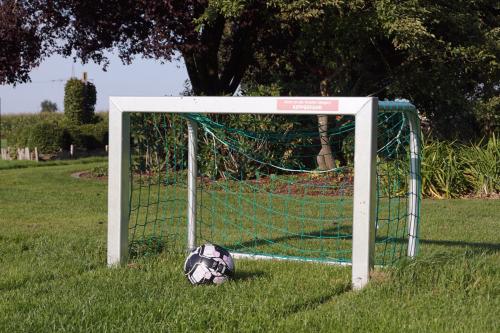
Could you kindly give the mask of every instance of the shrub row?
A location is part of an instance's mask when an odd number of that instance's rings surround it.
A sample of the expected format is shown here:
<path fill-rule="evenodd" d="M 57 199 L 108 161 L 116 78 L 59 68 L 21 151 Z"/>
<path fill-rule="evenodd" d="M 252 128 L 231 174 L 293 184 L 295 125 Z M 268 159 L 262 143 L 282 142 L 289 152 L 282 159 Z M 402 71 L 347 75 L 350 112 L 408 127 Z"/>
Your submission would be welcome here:
<path fill-rule="evenodd" d="M 500 144 L 497 136 L 493 135 L 488 139 L 466 145 L 455 142 L 439 141 L 424 141 L 421 172 L 422 176 L 422 189 L 424 196 L 440 198 L 455 198 L 470 194 L 485 196 L 500 192 Z M 108 142 L 108 118 L 107 113 L 97 114 L 94 124 L 75 125 L 65 120 L 63 114 L 57 113 L 22 115 L 12 115 L 2 117 L 2 138 L 7 139 L 8 145 L 14 147 L 37 147 L 41 153 L 52 153 L 57 151 L 61 148 L 68 149 L 71 144 L 89 150 L 103 148 Z M 145 142 L 156 142 L 152 145 L 164 146 L 165 142 L 158 138 L 152 122 L 140 118 L 133 126 L 134 147 L 138 148 Z M 270 119 L 265 118 L 258 124 L 254 122 L 251 126 L 275 126 L 274 130 L 288 130 L 287 126 L 301 125 L 300 121 L 289 125 L 285 122 L 274 122 L 268 123 Z M 259 150 L 265 153 L 264 159 L 269 160 L 279 159 L 283 161 L 284 152 L 267 147 Z M 256 171 L 250 168 L 251 163 L 241 163 L 235 160 L 236 165 L 229 165 L 225 166 L 228 170 L 235 169 L 239 173 L 252 173 Z M 214 163 L 212 152 L 201 149 L 200 169 Z M 170 147 L 179 146 L 179 151 L 183 151 L 186 143 L 186 136 L 180 133 L 173 142 L 166 143 Z M 239 165 L 246 165 L 248 170 L 237 170 Z M 182 169 L 186 165 L 170 166 L 177 169 Z M 224 156 L 220 154 L 215 157 L 220 159 Z M 244 124 L 250 129 L 249 124 Z M 179 161 L 185 161 L 184 157 Z"/>
<path fill-rule="evenodd" d="M 496 193 L 500 193 L 500 143 L 497 136 L 493 135 L 487 140 L 483 140 L 476 144 L 472 143 L 467 145 L 454 142 L 435 141 L 424 143 L 421 172 L 422 176 L 422 188 L 424 196 L 440 198 L 454 198 L 472 194 L 482 196 L 488 196 Z"/>
<path fill-rule="evenodd" d="M 107 116 L 100 115 L 96 117 L 96 122 L 92 124 L 76 125 L 68 121 L 63 114 L 57 113 L 39 113 L 41 114 L 19 115 L 11 115 L 2 117 L 2 138 L 6 139 L 8 146 L 15 147 L 28 147 L 32 149 L 37 147 L 40 153 L 54 153 L 62 149 L 68 149 L 72 144 L 82 149 L 88 150 L 101 149 L 108 143 L 108 127 Z"/>
<path fill-rule="evenodd" d="M 465 144 L 456 142 L 428 140 L 424 142 L 421 171 L 422 177 L 422 190 L 424 197 L 453 198 L 469 195 L 487 196 L 500 192 L 500 145 L 497 137 L 493 134 L 490 138 L 474 143 Z M 135 168 L 140 169 L 145 168 L 148 160 L 164 160 L 166 153 L 171 164 L 168 168 L 179 170 L 186 168 L 187 153 L 185 149 L 187 145 L 187 139 L 183 130 L 171 130 L 178 135 L 169 135 L 163 138 L 158 134 L 163 132 L 162 126 L 184 128 L 185 124 L 177 117 L 158 119 L 153 116 L 137 115 L 132 118 L 132 130 Z M 241 178 L 253 178 L 259 172 L 263 174 L 269 173 L 265 165 L 239 156 L 230 154 L 223 144 L 214 154 L 215 144 L 200 131 L 199 138 L 201 143 L 199 150 L 199 171 L 210 177 L 219 177 L 209 172 L 214 172 L 213 166 L 218 165 L 216 171 L 230 177 Z M 245 151 L 251 151 L 254 158 L 278 165 L 286 165 L 296 169 L 301 168 L 306 161 L 315 162 L 314 157 L 315 152 L 283 150 L 283 145 L 270 143 L 265 140 L 251 140 L 236 133 L 229 133 Z M 240 116 L 234 119 L 224 119 L 228 127 L 244 128 L 248 131 L 266 131 L 278 133 L 292 133 L 295 129 L 303 130 L 307 124 L 314 124 L 314 119 L 284 119 L 265 117 Z M 407 172 L 398 160 L 392 161 L 389 153 L 383 150 L 379 166 L 382 177 L 380 181 L 381 191 L 406 191 Z M 349 147 L 348 141 L 352 140 L 352 136 L 342 137 L 343 144 L 340 148 L 343 156 L 352 162 L 352 152 L 348 151 Z M 310 148 L 313 143 L 318 150 L 319 144 L 313 142 L 315 135 L 306 141 L 297 142 L 292 146 Z M 394 177 L 400 179 L 401 183 L 397 189 L 392 188 Z M 218 133 L 217 127 L 212 129 L 221 138 L 225 137 L 225 133 Z M 393 125 L 383 131 L 391 138 L 390 132 Z M 165 167 L 163 163 L 158 163 L 158 167 Z M 311 133 L 316 133 L 317 129 L 312 128 Z M 306 168 L 315 167 L 308 164 Z M 170 158 L 176 154 L 178 158 Z M 307 156 L 307 161 L 302 157 Z"/>

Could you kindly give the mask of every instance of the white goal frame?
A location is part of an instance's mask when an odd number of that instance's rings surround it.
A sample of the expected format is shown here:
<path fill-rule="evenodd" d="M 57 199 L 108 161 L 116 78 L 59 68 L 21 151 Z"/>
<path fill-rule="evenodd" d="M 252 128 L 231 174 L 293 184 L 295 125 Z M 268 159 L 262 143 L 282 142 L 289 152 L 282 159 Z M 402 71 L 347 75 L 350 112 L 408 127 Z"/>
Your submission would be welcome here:
<path fill-rule="evenodd" d="M 352 285 L 355 290 L 363 288 L 368 282 L 374 263 L 376 206 L 376 171 L 378 99 L 373 97 L 109 97 L 109 156 L 107 264 L 113 266 L 125 263 L 128 258 L 128 212 L 130 189 L 129 167 L 130 149 L 130 113 L 177 113 L 240 114 L 295 114 L 348 115 L 355 116 L 353 221 L 352 258 Z M 197 168 L 196 157 L 197 151 L 196 122 L 188 121 L 188 229 L 187 250 L 196 248 L 196 182 Z M 408 255 L 414 257 L 416 249 L 418 202 L 409 202 Z M 415 135 L 416 123 L 415 117 L 408 117 L 411 131 L 410 138 L 411 170 L 415 171 L 417 167 L 413 157 L 418 155 L 418 140 Z M 415 194 L 419 187 L 418 180 L 411 177 L 408 190 Z M 260 256 L 252 256 L 258 260 Z"/>

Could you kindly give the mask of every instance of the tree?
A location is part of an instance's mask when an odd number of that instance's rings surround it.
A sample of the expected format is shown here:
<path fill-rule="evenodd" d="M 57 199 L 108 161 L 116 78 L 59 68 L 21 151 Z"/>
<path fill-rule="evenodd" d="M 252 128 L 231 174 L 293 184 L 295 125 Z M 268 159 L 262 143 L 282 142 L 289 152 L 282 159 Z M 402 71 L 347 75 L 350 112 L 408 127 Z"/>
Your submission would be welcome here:
<path fill-rule="evenodd" d="M 80 80 L 76 78 L 72 78 L 67 81 L 65 86 L 64 109 L 65 117 L 72 123 L 78 125 L 91 123 L 94 119 L 94 115 L 96 100 L 96 88 L 91 82 Z"/>
<path fill-rule="evenodd" d="M 347 95 L 375 93 L 381 97 L 408 96 L 436 124 L 444 128 L 457 124 L 464 124 L 469 120 L 473 103 L 489 106 L 484 110 L 497 110 L 490 107 L 492 98 L 498 94 L 498 64 L 499 10 L 497 0 L 483 0 L 434 1 L 428 0 L 359 0 L 355 1 L 337 0 L 163 0 L 124 0 L 96 1 L 64 0 L 49 1 L 29 0 L 3 0 L 0 4 L 0 83 L 17 83 L 29 80 L 29 71 L 52 52 L 74 57 L 84 62 L 91 60 L 106 67 L 108 62 L 104 52 L 116 50 L 123 61 L 129 64 L 136 55 L 166 61 L 184 58 L 194 95 L 231 95 L 236 91 L 249 66 L 253 64 L 255 83 L 278 79 L 281 93 L 320 94 L 319 82 L 324 81 L 331 95 Z M 285 78 L 294 79 L 296 84 L 285 83 Z M 260 78 L 256 73 L 262 68 Z"/>
<path fill-rule="evenodd" d="M 358 96 L 374 95 L 383 98 L 407 97 L 414 102 L 422 113 L 431 119 L 437 135 L 444 137 L 471 137 L 476 133 L 474 111 L 480 110 L 486 122 L 490 123 L 499 117 L 491 114 L 498 113 L 499 77 L 499 11 L 498 2 L 489 0 L 469 1 L 404 1 L 380 0 L 347 2 L 338 1 L 336 5 L 325 6 L 314 19 L 302 21 L 301 36 L 293 41 L 282 53 L 274 57 L 264 54 L 257 55 L 260 64 L 252 67 L 243 81 L 243 91 L 266 90 L 262 86 L 268 86 L 284 95 L 329 95 Z"/>
<path fill-rule="evenodd" d="M 44 30 L 36 25 L 31 24 L 24 18 L 34 15 L 27 8 L 15 0 L 2 0 L 0 3 L 0 84 L 21 82 L 25 82 L 29 80 L 29 73 L 31 69 L 37 66 L 44 55 L 40 30 Z"/>
<path fill-rule="evenodd" d="M 282 1 L 217 0 L 155 1 L 151 0 L 97 1 L 63 0 L 49 2 L 32 0 L 7 0 L 0 4 L 0 15 L 13 16 L 7 21 L 1 21 L 0 26 L 6 33 L 7 41 L 12 41 L 11 48 L 0 49 L 0 59 L 16 59 L 1 64 L 0 83 L 17 83 L 29 80 L 29 70 L 37 66 L 42 59 L 53 52 L 68 56 L 73 55 L 84 63 L 91 60 L 106 67 L 108 62 L 104 51 L 117 51 L 123 62 L 130 63 L 136 55 L 163 61 L 169 61 L 182 57 L 186 65 L 193 92 L 198 95 L 232 95 L 237 88 L 256 51 L 275 50 L 288 41 L 288 24 L 281 21 Z M 14 46 L 14 41 L 20 36 L 25 40 L 26 48 Z M 27 59 L 21 56 L 27 47 L 33 55 Z"/>
<path fill-rule="evenodd" d="M 40 112 L 43 113 L 52 113 L 57 111 L 58 110 L 57 105 L 56 103 L 52 102 L 49 100 L 45 100 L 43 101 L 42 101 L 40 106 L 41 110 Z"/>
<path fill-rule="evenodd" d="M 370 4 L 362 1 L 355 2 L 340 2 L 336 4 L 323 6 L 316 13 L 301 21 L 300 34 L 283 52 L 275 57 L 264 54 L 257 55 L 260 64 L 252 66 L 243 81 L 243 92 L 268 86 L 279 87 L 279 95 L 306 96 L 364 96 L 378 92 L 388 79 L 389 74 L 388 61 L 395 62 L 400 60 L 391 48 L 390 43 L 382 41 L 376 26 L 377 22 L 376 12 Z M 329 128 L 342 125 L 348 119 L 342 118 L 338 119 L 320 114 L 317 118 L 321 148 L 317 155 L 318 167 L 323 170 L 334 168 L 337 163 L 342 164 L 346 162 L 342 152 L 342 143 L 341 134 L 332 148 L 326 134 Z"/>

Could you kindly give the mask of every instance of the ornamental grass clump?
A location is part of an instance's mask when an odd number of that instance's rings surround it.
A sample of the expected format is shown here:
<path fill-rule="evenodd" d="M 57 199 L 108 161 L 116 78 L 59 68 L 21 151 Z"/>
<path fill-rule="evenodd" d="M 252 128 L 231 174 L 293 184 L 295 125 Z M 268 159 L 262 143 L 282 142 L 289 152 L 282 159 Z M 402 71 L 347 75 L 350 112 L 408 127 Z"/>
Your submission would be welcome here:
<path fill-rule="evenodd" d="M 464 170 L 464 176 L 472 188 L 475 194 L 481 196 L 490 196 L 491 194 L 500 193 L 500 145 L 496 136 L 493 134 L 485 144 L 483 140 L 477 144 L 465 145 L 461 146 L 460 154 Z"/>
<path fill-rule="evenodd" d="M 423 151 L 423 155 L 421 167 L 422 181 L 422 190 L 424 196 L 440 198 L 454 198 L 459 197 L 469 191 L 470 186 L 463 172 L 464 169 L 463 160 L 457 152 L 460 151 L 460 146 L 454 142 L 434 141 L 430 142 L 426 142 Z"/>

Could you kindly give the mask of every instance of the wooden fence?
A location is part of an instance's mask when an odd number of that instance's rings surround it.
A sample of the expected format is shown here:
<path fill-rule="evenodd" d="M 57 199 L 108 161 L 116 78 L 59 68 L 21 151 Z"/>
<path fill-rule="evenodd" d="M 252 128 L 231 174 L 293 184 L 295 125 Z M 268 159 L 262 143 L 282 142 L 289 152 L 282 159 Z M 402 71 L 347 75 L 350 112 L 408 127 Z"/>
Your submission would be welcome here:
<path fill-rule="evenodd" d="M 28 147 L 24 148 L 15 148 L 9 147 L 5 148 L 0 148 L 0 160 L 24 160 L 39 161 L 43 159 L 39 153 L 36 146 L 32 151 Z M 61 151 L 55 154 L 50 155 L 51 159 L 64 159 L 89 156 L 90 155 L 79 151 L 74 145 L 71 145 L 69 151 Z M 105 152 L 108 153 L 108 147 L 106 144 L 105 148 Z"/>
<path fill-rule="evenodd" d="M 22 148 L 16 148 L 16 149 L 9 147 L 5 148 L 1 148 L 1 159 L 4 160 L 13 160 L 15 159 L 20 160 L 24 160 L 39 161 L 39 157 L 38 150 L 36 147 L 32 150 L 31 151 L 28 147 Z"/>

